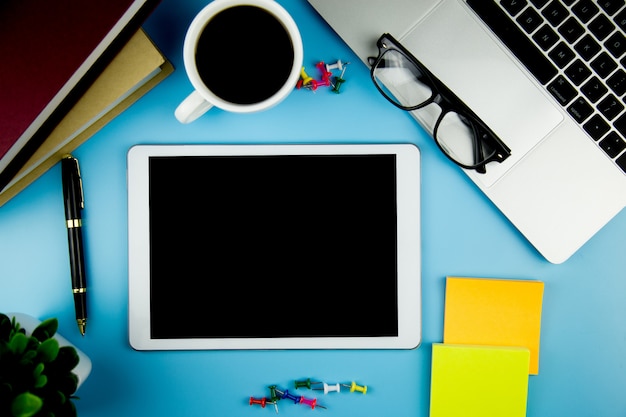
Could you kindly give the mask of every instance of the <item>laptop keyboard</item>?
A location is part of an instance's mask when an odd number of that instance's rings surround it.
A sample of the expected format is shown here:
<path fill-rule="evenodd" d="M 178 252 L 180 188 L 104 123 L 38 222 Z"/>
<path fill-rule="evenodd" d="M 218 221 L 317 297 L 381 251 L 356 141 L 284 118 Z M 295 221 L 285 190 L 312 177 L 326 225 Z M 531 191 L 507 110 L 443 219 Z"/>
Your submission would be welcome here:
<path fill-rule="evenodd" d="M 626 0 L 500 0 L 467 0 L 467 3 L 556 100 L 587 133 L 604 153 L 626 174 L 626 35 Z"/>

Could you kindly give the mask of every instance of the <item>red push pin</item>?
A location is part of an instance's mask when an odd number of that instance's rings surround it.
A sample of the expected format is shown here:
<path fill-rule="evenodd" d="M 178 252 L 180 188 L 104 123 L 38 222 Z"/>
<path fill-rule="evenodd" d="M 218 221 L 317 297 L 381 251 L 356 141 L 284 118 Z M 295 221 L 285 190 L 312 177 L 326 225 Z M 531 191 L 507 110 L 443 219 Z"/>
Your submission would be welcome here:
<path fill-rule="evenodd" d="M 265 408 L 267 404 L 274 404 L 274 402 L 272 402 L 268 401 L 266 397 L 260 398 L 258 398 L 250 397 L 249 404 L 252 405 L 259 405 L 263 408 Z"/>
<path fill-rule="evenodd" d="M 326 64 L 325 66 L 324 62 L 319 62 L 316 66 L 320 71 L 322 75 L 322 79 L 325 80 L 330 80 L 332 73 L 326 69 Z"/>

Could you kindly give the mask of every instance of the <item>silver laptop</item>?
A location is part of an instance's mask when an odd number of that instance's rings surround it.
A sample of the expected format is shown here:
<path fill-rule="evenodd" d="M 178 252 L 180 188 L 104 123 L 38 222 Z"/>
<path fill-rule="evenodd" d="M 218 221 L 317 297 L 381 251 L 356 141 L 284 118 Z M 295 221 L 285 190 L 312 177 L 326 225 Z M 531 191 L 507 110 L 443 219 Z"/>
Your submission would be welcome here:
<path fill-rule="evenodd" d="M 626 9 L 623 1 L 557 0 L 308 0 L 311 4 L 369 68 L 368 58 L 378 56 L 377 41 L 384 32 L 390 34 L 478 115 L 510 149 L 510 156 L 501 162 L 489 162 L 483 174 L 471 169 L 463 170 L 548 261 L 555 263 L 563 263 L 626 206 L 626 141 L 626 73 L 624 69 L 626 61 Z M 410 112 L 424 128 L 432 133 L 435 116 L 426 108 Z"/>

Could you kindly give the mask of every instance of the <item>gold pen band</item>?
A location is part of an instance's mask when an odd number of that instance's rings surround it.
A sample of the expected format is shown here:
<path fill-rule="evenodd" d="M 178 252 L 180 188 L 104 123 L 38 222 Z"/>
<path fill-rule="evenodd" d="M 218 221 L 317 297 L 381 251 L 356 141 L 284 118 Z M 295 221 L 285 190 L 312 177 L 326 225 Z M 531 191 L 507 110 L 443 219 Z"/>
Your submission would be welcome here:
<path fill-rule="evenodd" d="M 87 292 L 87 288 L 73 288 L 73 290 L 72 290 L 74 294 L 85 293 Z"/>
<path fill-rule="evenodd" d="M 68 230 L 69 229 L 72 228 L 77 228 L 82 227 L 82 220 L 80 219 L 70 219 L 66 221 Z"/>

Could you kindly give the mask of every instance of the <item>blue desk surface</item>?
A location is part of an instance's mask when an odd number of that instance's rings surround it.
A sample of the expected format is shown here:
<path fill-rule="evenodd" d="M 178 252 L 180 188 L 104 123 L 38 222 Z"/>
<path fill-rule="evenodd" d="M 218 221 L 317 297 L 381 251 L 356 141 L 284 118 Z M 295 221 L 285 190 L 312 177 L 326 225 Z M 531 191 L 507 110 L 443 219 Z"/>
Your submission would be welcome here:
<path fill-rule="evenodd" d="M 370 386 L 367 395 L 318 396 L 326 411 L 281 403 L 280 415 L 371 416 L 428 416 L 429 410 L 431 346 L 442 339 L 445 275 L 537 279 L 545 282 L 539 375 L 529 377 L 528 416 L 626 416 L 626 258 L 625 254 L 626 212 L 622 212 L 566 263 L 554 266 L 542 258 L 507 220 L 439 150 L 408 114 L 393 107 L 374 89 L 367 69 L 304 0 L 281 0 L 302 31 L 306 66 L 313 71 L 316 61 L 350 60 L 341 94 L 296 90 L 282 104 L 268 111 L 244 116 L 214 110 L 189 125 L 178 124 L 173 115 L 176 105 L 192 90 L 183 68 L 181 51 L 186 27 L 207 0 L 164 0 L 143 27 L 177 68 L 173 74 L 73 153 L 81 162 L 86 201 L 85 222 L 90 318 L 86 336 L 81 338 L 74 323 L 59 163 L 0 210 L 0 311 L 21 311 L 40 318 L 59 317 L 61 333 L 93 359 L 93 372 L 79 391 L 77 405 L 80 416 L 257 416 L 275 414 L 272 408 L 249 407 L 248 397 L 265 395 L 270 384 L 291 388 L 294 380 L 308 377 L 329 382 L 355 381 Z M 128 344 L 126 152 L 132 145 L 147 143 L 241 143 L 336 142 L 415 142 L 422 151 L 423 341 L 419 349 L 399 351 L 243 351 L 135 352 Z M 301 314 L 305 320 L 375 320 L 365 312 L 318 311 L 312 306 Z M 250 70 L 250 78 L 225 82 L 244 83 L 263 82 L 263 72 L 271 69 L 271 61 Z M 292 312 L 273 311 L 271 297 L 267 295 L 267 311 L 262 313 L 269 324 Z M 226 75 L 231 63 L 223 62 Z"/>

